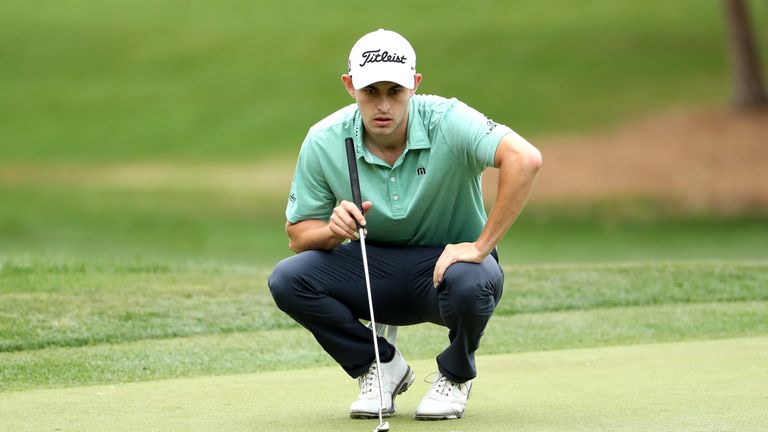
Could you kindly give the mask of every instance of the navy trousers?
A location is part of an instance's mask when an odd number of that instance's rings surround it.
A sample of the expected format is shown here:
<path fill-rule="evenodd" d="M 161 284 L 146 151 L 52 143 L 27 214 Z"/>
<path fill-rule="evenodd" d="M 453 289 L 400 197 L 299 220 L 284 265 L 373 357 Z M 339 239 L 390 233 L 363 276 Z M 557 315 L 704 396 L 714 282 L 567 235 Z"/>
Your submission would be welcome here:
<path fill-rule="evenodd" d="M 453 381 L 464 382 L 476 377 L 474 354 L 487 323 L 501 297 L 503 286 L 503 274 L 495 253 L 480 263 L 454 263 L 445 273 L 443 282 L 435 289 L 432 281 L 435 264 L 444 247 L 397 247 L 366 243 L 374 311 L 377 323 L 401 326 L 429 322 L 448 327 L 449 346 L 437 356 L 438 371 Z M 366 372 L 375 358 L 371 331 L 359 319 L 370 320 L 360 246 L 359 242 L 349 242 L 329 251 L 306 251 L 280 261 L 268 279 L 269 288 L 278 307 L 311 332 L 322 347 L 353 378 Z M 378 340 L 382 362 L 393 358 L 395 348 L 381 336 Z"/>

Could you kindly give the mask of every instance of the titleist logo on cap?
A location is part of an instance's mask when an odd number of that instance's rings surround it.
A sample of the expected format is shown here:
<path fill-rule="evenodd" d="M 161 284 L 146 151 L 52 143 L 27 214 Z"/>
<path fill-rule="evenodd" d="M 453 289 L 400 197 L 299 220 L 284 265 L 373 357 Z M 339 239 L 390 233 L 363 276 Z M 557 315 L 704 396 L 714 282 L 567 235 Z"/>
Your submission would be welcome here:
<path fill-rule="evenodd" d="M 381 49 L 376 50 L 366 51 L 362 53 L 363 61 L 359 66 L 362 67 L 369 63 L 386 62 L 406 64 L 406 56 L 399 56 L 395 53 L 391 54 L 387 51 L 381 52 Z"/>

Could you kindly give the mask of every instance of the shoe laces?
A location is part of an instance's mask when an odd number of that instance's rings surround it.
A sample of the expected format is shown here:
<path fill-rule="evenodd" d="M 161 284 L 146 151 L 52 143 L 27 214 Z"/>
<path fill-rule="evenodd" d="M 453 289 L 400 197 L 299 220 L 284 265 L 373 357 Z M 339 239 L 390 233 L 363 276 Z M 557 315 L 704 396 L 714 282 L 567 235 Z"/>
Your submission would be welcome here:
<path fill-rule="evenodd" d="M 359 386 L 361 395 L 365 395 L 371 393 L 376 392 L 376 396 L 378 396 L 378 377 L 376 363 L 373 363 L 366 373 L 358 377 Z"/>
<path fill-rule="evenodd" d="M 439 372 L 435 372 L 425 377 L 424 381 L 433 385 L 431 391 L 437 395 L 441 396 L 446 397 L 451 395 L 454 389 L 461 385 L 450 380 Z"/>

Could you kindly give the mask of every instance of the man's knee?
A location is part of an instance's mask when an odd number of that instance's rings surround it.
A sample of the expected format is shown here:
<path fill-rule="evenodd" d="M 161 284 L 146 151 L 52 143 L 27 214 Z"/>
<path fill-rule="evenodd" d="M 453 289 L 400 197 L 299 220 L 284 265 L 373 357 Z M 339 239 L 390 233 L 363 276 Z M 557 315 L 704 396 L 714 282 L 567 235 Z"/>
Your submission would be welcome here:
<path fill-rule="evenodd" d="M 318 266 L 323 267 L 325 256 L 323 252 L 311 250 L 286 258 L 277 264 L 268 279 L 268 286 L 275 302 L 282 311 L 289 312 L 292 307 L 297 305 L 308 298 L 324 294 L 322 286 L 328 282 L 323 279 L 323 272 L 317 270 Z"/>
<path fill-rule="evenodd" d="M 457 310 L 469 313 L 491 314 L 500 298 L 503 284 L 503 277 L 501 271 L 495 263 L 491 264 L 486 262 L 482 264 L 466 263 L 458 262 L 449 267 L 445 274 L 445 290 L 441 295 L 442 299 L 450 302 L 455 305 Z"/>
<path fill-rule="evenodd" d="M 289 310 L 296 300 L 296 294 L 298 283 L 302 270 L 296 261 L 297 256 L 293 256 L 280 261 L 276 266 L 268 279 L 268 285 L 272 296 L 277 306 L 284 311 Z"/>

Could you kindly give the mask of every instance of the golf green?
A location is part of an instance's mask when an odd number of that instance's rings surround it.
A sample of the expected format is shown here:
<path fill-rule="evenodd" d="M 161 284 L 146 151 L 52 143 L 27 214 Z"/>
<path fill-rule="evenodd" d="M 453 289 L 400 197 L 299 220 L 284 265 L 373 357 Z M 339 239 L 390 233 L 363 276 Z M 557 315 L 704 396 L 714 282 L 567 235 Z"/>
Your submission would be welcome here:
<path fill-rule="evenodd" d="M 412 364 L 419 378 L 411 389 L 398 398 L 398 411 L 389 421 L 393 431 L 661 431 L 764 431 L 768 421 L 768 336 L 759 337 L 484 356 L 477 357 L 480 376 L 475 381 L 466 416 L 462 420 L 442 422 L 416 422 L 411 419 L 414 408 L 429 386 L 420 379 L 435 369 L 432 361 L 417 361 Z M 0 431 L 132 431 L 143 430 L 176 431 L 370 431 L 377 422 L 346 418 L 347 407 L 356 394 L 356 383 L 335 367 L 276 372 L 183 379 L 113 385 L 0 393 Z"/>

